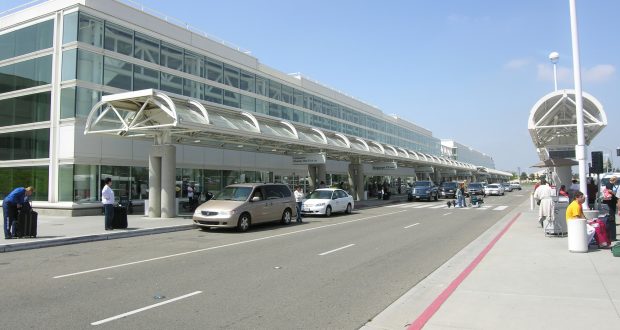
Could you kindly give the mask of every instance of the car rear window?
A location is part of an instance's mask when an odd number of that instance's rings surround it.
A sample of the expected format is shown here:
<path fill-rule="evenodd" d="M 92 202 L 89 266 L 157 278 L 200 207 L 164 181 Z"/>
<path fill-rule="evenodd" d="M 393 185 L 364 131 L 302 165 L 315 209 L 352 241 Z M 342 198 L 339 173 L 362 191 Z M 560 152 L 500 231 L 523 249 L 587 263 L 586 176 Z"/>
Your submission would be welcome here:
<path fill-rule="evenodd" d="M 419 187 L 429 187 L 431 185 L 429 181 L 416 181 L 414 184 L 414 186 Z"/>

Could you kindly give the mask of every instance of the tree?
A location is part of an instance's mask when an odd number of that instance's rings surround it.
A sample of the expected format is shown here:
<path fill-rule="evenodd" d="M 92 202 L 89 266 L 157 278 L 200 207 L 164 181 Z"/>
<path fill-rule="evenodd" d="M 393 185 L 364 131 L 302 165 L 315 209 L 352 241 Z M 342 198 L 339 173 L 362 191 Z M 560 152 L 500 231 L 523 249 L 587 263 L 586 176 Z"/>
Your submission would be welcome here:
<path fill-rule="evenodd" d="M 528 176 L 526 172 L 522 172 L 520 176 L 520 180 L 527 180 Z"/>
<path fill-rule="evenodd" d="M 534 181 L 536 178 L 534 173 L 530 173 L 529 178 L 529 180 Z"/>

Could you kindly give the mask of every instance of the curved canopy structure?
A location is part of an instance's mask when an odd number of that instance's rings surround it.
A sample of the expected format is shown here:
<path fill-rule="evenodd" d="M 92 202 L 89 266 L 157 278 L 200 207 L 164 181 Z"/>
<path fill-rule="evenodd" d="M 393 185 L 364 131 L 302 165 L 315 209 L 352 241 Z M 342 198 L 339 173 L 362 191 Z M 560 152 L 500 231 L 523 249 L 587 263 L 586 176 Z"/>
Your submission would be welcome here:
<path fill-rule="evenodd" d="M 442 157 L 428 155 L 403 148 L 374 141 L 271 117 L 257 113 L 250 113 L 218 104 L 179 96 L 152 89 L 104 96 L 91 110 L 86 123 L 85 134 L 108 134 L 125 136 L 153 138 L 160 143 L 175 143 L 282 154 L 296 154 L 326 152 L 329 159 L 350 160 L 352 156 L 368 162 L 396 161 L 400 166 L 409 167 L 424 165 L 431 165 L 462 171 L 475 169 L 475 165 L 458 162 Z"/>
<path fill-rule="evenodd" d="M 574 90 L 559 90 L 546 95 L 537 102 L 531 110 L 528 122 L 528 127 L 532 140 L 538 151 L 541 160 L 552 158 L 574 158 L 575 146 L 577 142 L 576 105 Z M 585 142 L 588 146 L 594 138 L 607 124 L 606 115 L 600 102 L 591 95 L 583 92 L 583 115 Z"/>

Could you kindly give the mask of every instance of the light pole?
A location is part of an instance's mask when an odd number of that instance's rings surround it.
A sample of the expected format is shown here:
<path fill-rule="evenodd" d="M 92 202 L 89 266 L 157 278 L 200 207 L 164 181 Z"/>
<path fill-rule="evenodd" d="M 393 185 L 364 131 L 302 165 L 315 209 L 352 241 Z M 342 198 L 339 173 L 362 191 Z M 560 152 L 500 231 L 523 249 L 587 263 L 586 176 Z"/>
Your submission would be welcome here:
<path fill-rule="evenodd" d="M 554 86 L 556 92 L 558 90 L 557 83 L 557 63 L 559 60 L 559 53 L 557 52 L 553 52 L 549 54 L 549 58 L 553 65 L 554 79 Z"/>
<path fill-rule="evenodd" d="M 579 171 L 580 191 L 581 191 L 587 194 L 586 183 L 586 153 L 585 138 L 583 116 L 583 105 L 580 69 L 579 43 L 575 0 L 569 0 L 571 29 L 574 79 L 575 89 L 576 113 L 577 143 L 575 147 L 576 157 L 579 163 Z"/>

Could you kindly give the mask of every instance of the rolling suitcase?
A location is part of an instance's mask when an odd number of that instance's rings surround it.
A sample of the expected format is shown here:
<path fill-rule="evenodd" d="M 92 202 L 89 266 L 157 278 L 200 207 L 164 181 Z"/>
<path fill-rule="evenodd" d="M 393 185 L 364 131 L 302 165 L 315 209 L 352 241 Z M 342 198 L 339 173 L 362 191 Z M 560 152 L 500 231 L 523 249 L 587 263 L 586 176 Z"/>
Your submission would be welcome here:
<path fill-rule="evenodd" d="M 127 210 L 125 207 L 121 206 L 115 206 L 114 209 L 114 214 L 112 224 L 112 228 L 117 229 L 125 229 L 128 227 L 127 216 Z"/>
<path fill-rule="evenodd" d="M 596 219 L 592 221 L 589 224 L 595 228 L 595 235 L 594 237 L 597 243 L 600 248 L 607 247 L 611 246 L 611 242 L 607 234 L 607 230 L 606 225 L 602 220 Z"/>
<path fill-rule="evenodd" d="M 25 237 L 37 237 L 37 229 L 38 213 L 34 211 L 28 206 L 24 206 L 24 208 L 19 211 L 18 214 L 16 223 L 15 236 L 20 238 Z"/>

